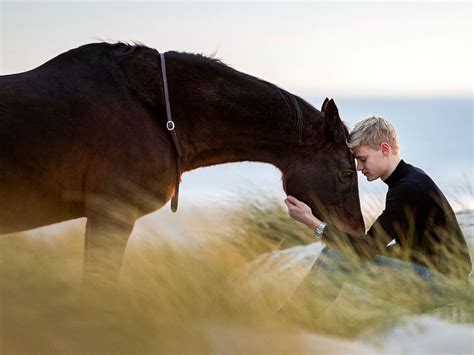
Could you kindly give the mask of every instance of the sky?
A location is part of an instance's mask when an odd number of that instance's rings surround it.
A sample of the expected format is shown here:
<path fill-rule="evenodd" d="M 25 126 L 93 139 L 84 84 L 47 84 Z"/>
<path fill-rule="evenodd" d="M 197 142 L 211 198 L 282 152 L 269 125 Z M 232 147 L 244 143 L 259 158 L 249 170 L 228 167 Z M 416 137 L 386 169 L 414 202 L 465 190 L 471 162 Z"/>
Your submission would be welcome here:
<path fill-rule="evenodd" d="M 1 55 L 0 70 L 2 74 L 15 73 L 32 69 L 60 53 L 83 44 L 100 40 L 117 41 L 140 41 L 161 51 L 176 50 L 209 54 L 216 52 L 218 58 L 237 69 L 265 79 L 299 95 L 360 96 L 472 96 L 473 70 L 472 6 L 471 2 L 343 2 L 187 2 L 41 1 L 18 1 L 12 2 L 1 0 Z"/>

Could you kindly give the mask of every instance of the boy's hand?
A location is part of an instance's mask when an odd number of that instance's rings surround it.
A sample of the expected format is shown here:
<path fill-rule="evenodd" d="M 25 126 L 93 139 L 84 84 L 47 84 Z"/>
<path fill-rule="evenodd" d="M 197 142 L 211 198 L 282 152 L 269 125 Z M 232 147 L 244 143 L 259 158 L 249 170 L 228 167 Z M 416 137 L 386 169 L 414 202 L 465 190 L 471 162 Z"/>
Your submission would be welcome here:
<path fill-rule="evenodd" d="M 313 230 L 317 228 L 320 224 L 322 222 L 313 215 L 310 207 L 304 203 L 292 196 L 288 195 L 284 201 L 288 209 L 288 212 L 291 218 L 295 219 L 295 220 L 304 224 L 309 228 Z"/>

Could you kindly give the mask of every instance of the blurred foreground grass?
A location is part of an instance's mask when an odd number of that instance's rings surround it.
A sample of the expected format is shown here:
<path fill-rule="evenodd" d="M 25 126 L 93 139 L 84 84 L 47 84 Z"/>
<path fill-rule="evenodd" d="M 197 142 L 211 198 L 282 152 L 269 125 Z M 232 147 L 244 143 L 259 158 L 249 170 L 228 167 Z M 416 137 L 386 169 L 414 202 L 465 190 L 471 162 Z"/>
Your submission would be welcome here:
<path fill-rule="evenodd" d="M 205 218 L 194 222 L 194 230 L 199 230 L 200 240 L 189 247 L 171 241 L 152 228 L 144 229 L 141 236 L 133 235 L 123 264 L 120 284 L 106 292 L 80 291 L 82 264 L 83 228 L 66 228 L 47 238 L 35 238 L 34 233 L 4 236 L 0 238 L 1 322 L 1 354 L 82 354 L 237 353 L 308 353 L 345 353 L 349 350 L 326 338 L 308 339 L 300 334 L 326 334 L 350 339 L 362 334 L 376 334 L 409 314 L 429 312 L 430 294 L 413 276 L 408 275 L 402 280 L 388 279 L 381 284 L 360 271 L 357 279 L 364 287 L 346 284 L 336 302 L 327 305 L 323 295 L 331 286 L 325 285 L 320 289 L 309 289 L 288 300 L 294 286 L 296 270 L 288 270 L 283 274 L 256 275 L 260 269 L 255 264 L 267 263 L 267 272 L 287 261 L 278 257 L 277 250 L 312 243 L 311 235 L 305 227 L 289 219 L 283 206 L 269 198 L 257 198 L 252 200 L 244 199 L 230 207 L 220 208 L 209 228 Z M 474 323 L 474 301 L 470 292 L 453 283 L 444 295 L 444 303 L 452 304 L 441 313 L 452 321 Z M 242 343 L 252 343 L 253 336 L 266 344 L 256 343 L 243 348 Z M 284 311 L 278 312 L 278 308 L 287 301 Z M 260 256 L 256 263 L 248 264 Z M 308 341 L 314 346 L 308 349 Z"/>

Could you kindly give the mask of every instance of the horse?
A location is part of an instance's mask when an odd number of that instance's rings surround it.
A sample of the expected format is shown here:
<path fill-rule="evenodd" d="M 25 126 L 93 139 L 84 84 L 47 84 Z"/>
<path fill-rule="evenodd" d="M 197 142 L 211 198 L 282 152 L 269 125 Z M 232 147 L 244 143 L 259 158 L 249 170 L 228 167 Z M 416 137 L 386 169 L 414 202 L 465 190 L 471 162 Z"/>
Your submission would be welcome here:
<path fill-rule="evenodd" d="M 335 102 L 326 98 L 320 111 L 301 98 L 261 79 L 236 70 L 217 59 L 200 54 L 172 51 L 160 54 L 157 50 L 141 44 L 111 43 L 100 42 L 87 44 L 63 53 L 32 70 L 0 77 L 0 234 L 21 231 L 81 217 L 87 217 L 85 236 L 83 279 L 98 273 L 117 280 L 129 236 L 137 219 L 159 209 L 175 196 L 182 174 L 193 169 L 230 162 L 251 161 L 272 164 L 281 171 L 283 190 L 309 205 L 315 215 L 321 218 L 324 211 L 332 223 L 349 235 L 362 235 L 364 230 L 354 160 L 346 144 L 348 129 L 342 121 Z M 171 129 L 168 118 L 171 112 L 173 120 Z"/>

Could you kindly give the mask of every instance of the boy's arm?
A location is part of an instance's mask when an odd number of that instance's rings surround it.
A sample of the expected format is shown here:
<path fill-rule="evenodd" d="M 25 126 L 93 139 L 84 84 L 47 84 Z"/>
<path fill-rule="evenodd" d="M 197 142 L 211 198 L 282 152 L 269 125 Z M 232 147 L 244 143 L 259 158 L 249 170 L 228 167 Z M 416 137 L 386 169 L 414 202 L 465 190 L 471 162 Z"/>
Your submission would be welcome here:
<path fill-rule="evenodd" d="M 358 237 L 354 237 L 346 235 L 329 223 L 324 231 L 324 241 L 329 246 L 340 247 L 346 245 L 352 246 L 359 255 L 367 258 L 371 258 L 378 254 L 385 254 L 387 245 L 391 240 L 395 239 L 402 248 L 410 248 L 415 227 L 416 208 L 422 203 L 423 196 L 417 186 L 409 182 L 405 182 L 392 189 L 387 196 L 385 209 L 369 230 L 365 236 Z M 322 222 L 312 215 L 311 210 L 307 205 L 291 196 L 287 196 L 286 203 L 291 217 L 313 229 Z"/>

